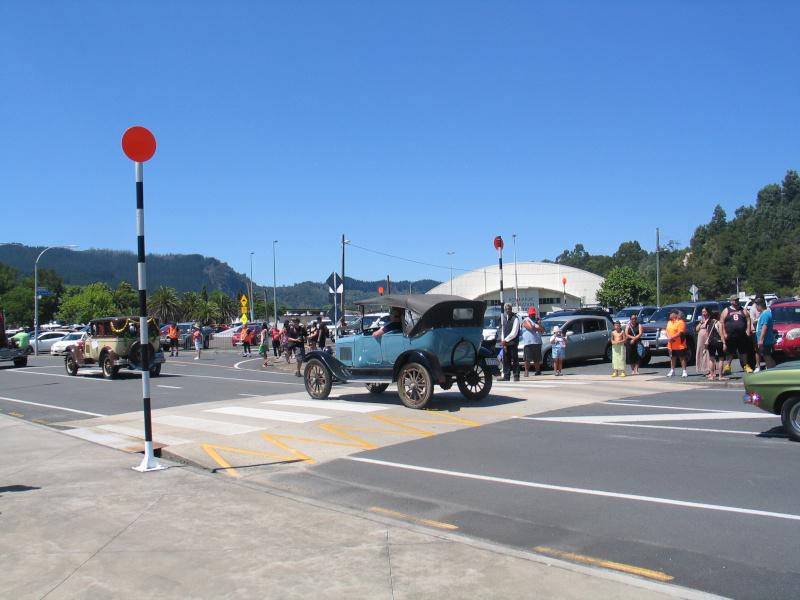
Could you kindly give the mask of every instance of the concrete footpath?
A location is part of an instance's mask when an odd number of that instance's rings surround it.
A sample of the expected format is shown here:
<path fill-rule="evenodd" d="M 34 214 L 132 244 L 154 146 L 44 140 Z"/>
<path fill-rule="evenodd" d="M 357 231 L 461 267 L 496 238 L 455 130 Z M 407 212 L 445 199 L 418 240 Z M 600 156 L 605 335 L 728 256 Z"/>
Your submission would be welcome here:
<path fill-rule="evenodd" d="M 408 599 L 431 598 L 614 598 L 618 599 L 713 598 L 706 594 L 598 568 L 579 566 L 372 514 L 327 505 L 232 478 L 160 460 L 169 469 L 142 474 L 132 469 L 142 458 L 62 434 L 57 430 L 0 414 L 0 598 L 26 599 L 287 598 Z"/>

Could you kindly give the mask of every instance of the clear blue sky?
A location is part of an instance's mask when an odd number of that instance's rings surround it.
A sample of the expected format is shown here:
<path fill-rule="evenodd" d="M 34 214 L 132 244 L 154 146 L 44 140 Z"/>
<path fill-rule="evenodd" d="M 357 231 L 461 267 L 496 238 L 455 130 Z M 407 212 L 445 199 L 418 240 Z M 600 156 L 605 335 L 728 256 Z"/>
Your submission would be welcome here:
<path fill-rule="evenodd" d="M 498 234 L 507 240 L 504 262 L 510 263 L 513 233 L 519 261 L 552 258 L 581 242 L 591 254 L 612 254 L 621 242 L 634 239 L 653 250 L 657 226 L 663 240 L 688 244 L 696 225 L 708 222 L 717 203 L 732 217 L 736 208 L 754 203 L 757 190 L 800 168 L 800 53 L 797 46 L 800 2 L 681 2 L 333 1 L 313 2 L 99 1 L 27 2 L 0 0 L 0 190 L 5 240 L 40 246 L 77 244 L 82 248 L 136 249 L 134 166 L 120 150 L 125 129 L 138 124 L 153 131 L 159 147 L 144 169 L 147 252 L 198 253 L 217 258 L 248 274 L 253 251 L 255 281 L 272 284 L 272 240 L 277 239 L 278 285 L 323 280 L 341 267 L 341 235 L 360 247 L 347 250 L 347 275 L 361 279 L 447 279 L 450 251 L 455 274 L 498 262 L 491 240 Z M 373 254 L 369 249 L 438 267 Z"/>

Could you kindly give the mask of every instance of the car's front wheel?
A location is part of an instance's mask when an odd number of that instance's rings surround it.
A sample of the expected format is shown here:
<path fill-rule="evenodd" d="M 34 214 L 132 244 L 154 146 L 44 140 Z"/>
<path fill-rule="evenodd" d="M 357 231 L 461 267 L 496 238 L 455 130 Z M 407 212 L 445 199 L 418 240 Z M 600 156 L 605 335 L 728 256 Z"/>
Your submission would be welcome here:
<path fill-rule="evenodd" d="M 431 400 L 433 393 L 433 380 L 431 375 L 423 365 L 415 362 L 409 362 L 402 366 L 399 372 L 397 385 L 400 397 L 403 404 L 410 408 L 419 409 L 424 408 Z"/>
<path fill-rule="evenodd" d="M 366 383 L 365 386 L 371 394 L 380 394 L 384 392 L 389 386 L 389 384 L 370 383 Z"/>
<path fill-rule="evenodd" d="M 782 424 L 787 431 L 791 439 L 800 443 L 800 396 L 793 396 L 784 402 L 781 412 Z"/>
<path fill-rule="evenodd" d="M 613 354 L 612 345 L 609 343 L 606 347 L 603 356 L 603 361 L 606 362 L 612 362 L 613 358 Z"/>
<path fill-rule="evenodd" d="M 150 376 L 153 377 L 157 377 L 160 375 L 162 367 L 162 363 L 155 363 L 150 369 Z"/>
<path fill-rule="evenodd" d="M 74 358 L 71 354 L 67 354 L 65 358 L 65 368 L 68 375 L 73 376 L 77 374 L 79 368 L 77 363 Z"/>
<path fill-rule="evenodd" d="M 325 365 L 318 359 L 310 359 L 305 367 L 304 374 L 304 381 L 307 392 L 313 399 L 325 399 L 329 396 L 332 386 L 332 377 Z"/>
<path fill-rule="evenodd" d="M 110 355 L 106 354 L 103 358 L 101 364 L 102 371 L 104 379 L 114 379 L 118 375 L 119 367 L 114 366 L 113 361 Z"/>
<path fill-rule="evenodd" d="M 463 396 L 469 400 L 478 401 L 482 400 L 490 393 L 492 385 L 492 379 L 491 374 L 484 360 L 481 360 L 466 373 L 457 377 L 457 384 L 459 389 Z"/>
<path fill-rule="evenodd" d="M 14 358 L 13 363 L 15 367 L 26 367 L 27 365 L 28 360 L 27 356 L 22 356 L 24 357 Z"/>
<path fill-rule="evenodd" d="M 554 362 L 551 350 L 547 350 L 544 355 L 543 360 L 543 367 L 549 370 L 554 370 Z"/>

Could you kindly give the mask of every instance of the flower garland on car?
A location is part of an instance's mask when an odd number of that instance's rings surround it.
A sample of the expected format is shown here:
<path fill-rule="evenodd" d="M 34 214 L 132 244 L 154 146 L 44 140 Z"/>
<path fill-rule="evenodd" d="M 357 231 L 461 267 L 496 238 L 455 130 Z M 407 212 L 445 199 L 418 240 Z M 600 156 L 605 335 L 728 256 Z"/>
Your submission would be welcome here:
<path fill-rule="evenodd" d="M 110 321 L 109 323 L 112 330 L 115 334 L 119 334 L 127 332 L 128 325 L 132 323 L 138 326 L 140 321 L 128 318 L 122 326 L 118 329 L 114 326 L 114 322 Z M 157 321 L 153 318 L 149 318 L 147 322 L 148 324 L 148 338 L 156 338 L 159 336 L 158 329 L 158 325 Z M 150 329 L 149 325 L 153 325 L 156 331 L 150 334 Z"/>

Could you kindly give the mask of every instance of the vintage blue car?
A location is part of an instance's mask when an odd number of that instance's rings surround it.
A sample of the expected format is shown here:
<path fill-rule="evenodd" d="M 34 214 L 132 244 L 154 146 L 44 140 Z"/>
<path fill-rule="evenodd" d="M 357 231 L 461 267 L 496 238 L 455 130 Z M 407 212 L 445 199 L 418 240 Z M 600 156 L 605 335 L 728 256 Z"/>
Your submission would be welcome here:
<path fill-rule="evenodd" d="M 336 357 L 321 351 L 310 352 L 303 358 L 305 388 L 313 399 L 326 399 L 330 393 L 333 383 L 363 381 L 370 393 L 379 394 L 396 382 L 401 401 L 410 408 L 424 408 L 431 400 L 435 384 L 447 391 L 455 382 L 462 394 L 469 400 L 481 400 L 489 394 L 492 384 L 490 366 L 497 362 L 489 350 L 481 346 L 485 303 L 455 296 L 425 294 L 421 295 L 388 295 L 355 302 L 364 312 L 367 306 L 388 307 L 395 316 L 396 329 L 376 338 L 371 331 L 360 330 L 354 335 L 338 338 L 336 344 Z"/>

